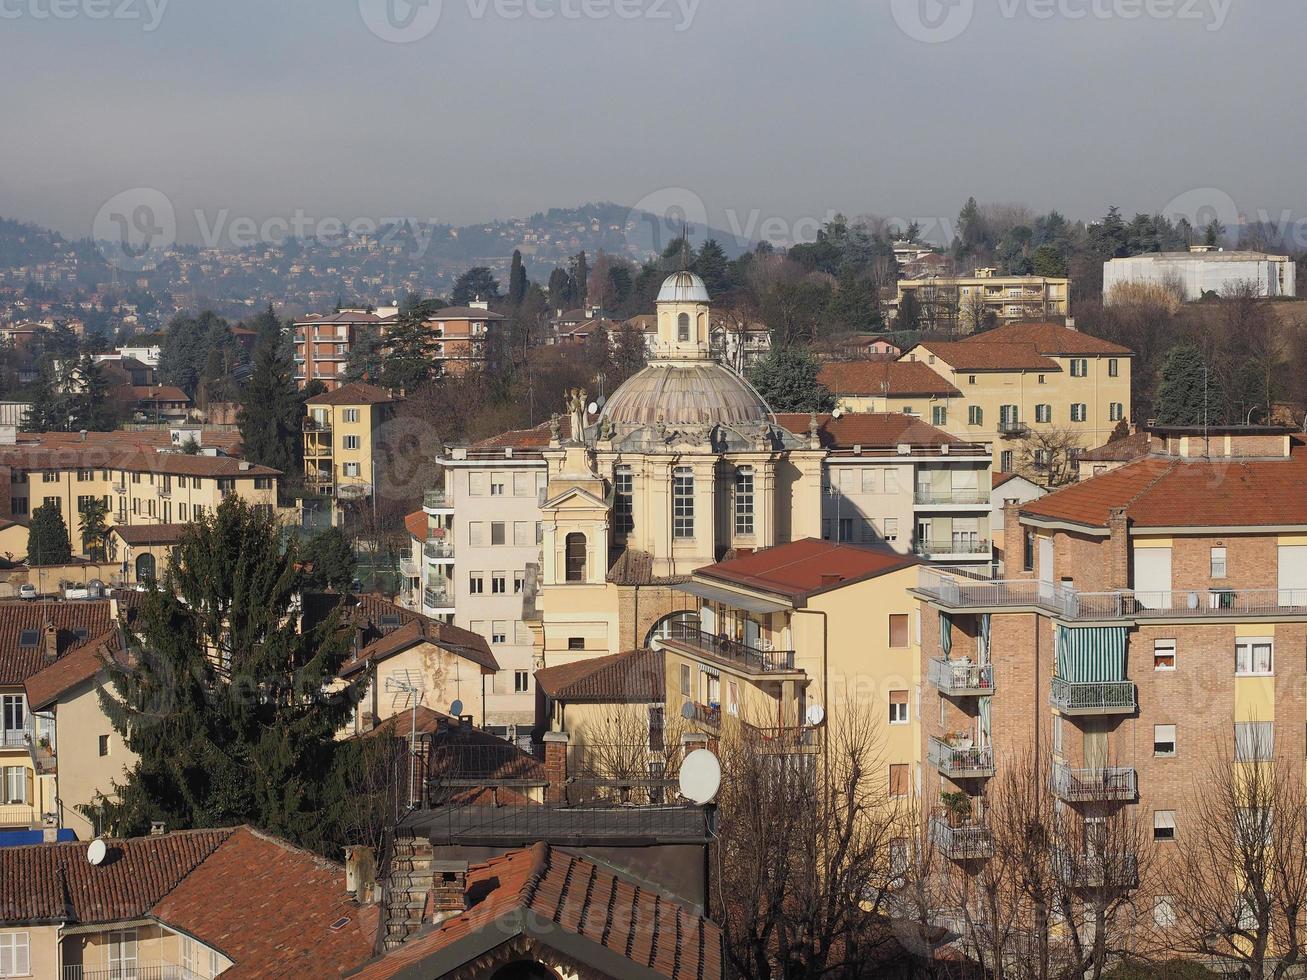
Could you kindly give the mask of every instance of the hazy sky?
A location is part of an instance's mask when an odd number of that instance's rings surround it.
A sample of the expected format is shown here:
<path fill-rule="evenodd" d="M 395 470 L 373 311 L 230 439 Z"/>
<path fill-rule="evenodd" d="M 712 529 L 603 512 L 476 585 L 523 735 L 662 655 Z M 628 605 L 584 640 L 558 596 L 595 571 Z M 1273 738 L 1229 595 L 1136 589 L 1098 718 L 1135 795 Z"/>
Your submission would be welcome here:
<path fill-rule="evenodd" d="M 949 0 L 648 0 L 443 0 L 410 9 L 405 0 L 0 0 L 0 212 L 83 236 L 107 198 L 133 187 L 156 188 L 175 205 L 181 237 L 194 240 L 196 208 L 210 225 L 224 217 L 384 218 L 399 215 L 464 223 L 602 199 L 627 204 L 693 195 L 719 227 L 824 217 L 831 209 L 929 220 L 954 216 L 968 195 L 1090 218 L 1115 202 L 1128 212 L 1161 210 L 1185 192 L 1212 187 L 1247 213 L 1307 215 L 1302 169 L 1307 133 L 1298 109 L 1307 5 L 1299 0 Z M 395 44 L 378 35 L 421 38 Z"/>

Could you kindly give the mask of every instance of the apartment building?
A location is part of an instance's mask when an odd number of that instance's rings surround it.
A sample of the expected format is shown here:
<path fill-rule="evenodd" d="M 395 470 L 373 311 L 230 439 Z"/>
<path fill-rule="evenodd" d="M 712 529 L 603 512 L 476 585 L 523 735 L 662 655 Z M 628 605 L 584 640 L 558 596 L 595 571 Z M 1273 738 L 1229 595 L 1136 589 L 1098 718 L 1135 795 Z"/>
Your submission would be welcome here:
<path fill-rule="evenodd" d="M 469 447 L 454 449 L 444 461 L 445 489 L 431 492 L 424 501 L 424 512 L 429 519 L 427 540 L 422 544 L 423 608 L 435 614 L 452 614 L 454 624 L 484 637 L 500 667 L 486 693 L 486 715 L 490 725 L 530 725 L 534 722 L 535 706 L 533 635 L 524 618 L 528 574 L 540 564 L 542 529 L 542 498 L 547 478 L 547 465 L 541 453 L 549 444 L 549 426 L 504 434 Z"/>
<path fill-rule="evenodd" d="M 903 359 L 926 366 L 962 393 L 958 399 L 942 397 L 932 400 L 922 418 L 966 440 L 993 443 L 995 468 L 1005 472 L 1024 470 L 1037 481 L 1046 444 L 1064 436 L 1073 450 L 1088 450 L 1108 441 L 1119 422 L 1131 418 L 1131 370 L 1133 354 L 1127 349 L 1058 324 L 1020 323 L 1002 327 L 958 341 L 925 341 L 906 352 Z"/>
<path fill-rule="evenodd" d="M 380 476 L 378 451 L 381 447 L 381 429 L 392 416 L 396 402 L 386 390 L 364 383 L 349 383 L 310 398 L 305 403 L 303 430 L 304 481 L 306 492 L 343 500 L 370 497 Z"/>
<path fill-rule="evenodd" d="M 922 418 L 929 422 L 935 417 L 949 418 L 951 410 L 961 404 L 962 392 L 924 363 L 912 360 L 859 359 L 824 363 L 818 373 L 818 381 L 834 394 L 838 410 L 850 413 L 877 413 L 894 412 Z M 934 411 L 942 407 L 943 414 Z"/>
<path fill-rule="evenodd" d="M 344 374 L 353 343 L 363 330 L 371 330 L 383 333 L 397 321 L 397 313 L 385 309 L 379 313 L 360 310 L 343 310 L 332 314 L 310 314 L 293 323 L 293 333 L 295 376 L 298 387 L 303 388 L 311 381 L 318 380 L 330 391 L 343 384 L 340 375 Z"/>
<path fill-rule="evenodd" d="M 917 591 L 922 607 L 924 800 L 929 803 L 950 792 L 971 799 L 965 835 L 943 824 L 934 828 L 947 856 L 964 862 L 985 856 L 984 798 L 996 773 L 1039 750 L 1051 758 L 1047 780 L 1063 814 L 1090 822 L 1119 808 L 1131 808 L 1148 829 L 1156 867 L 1163 868 L 1194 829 L 1193 792 L 1212 762 L 1231 753 L 1241 761 L 1281 760 L 1301 768 L 1307 717 L 1301 650 L 1307 641 L 1307 509 L 1297 488 L 1307 476 L 1307 444 L 1299 434 L 1269 428 L 1234 430 L 1155 430 L 1156 447 L 1145 457 L 1023 505 L 1010 502 L 1005 529 L 1008 560 L 1003 580 L 966 572 L 924 568 Z M 1143 895 L 1138 907 L 1166 909 L 1167 895 Z M 1091 847 L 1092 834 L 1064 846 Z"/>
<path fill-rule="evenodd" d="M 438 373 L 457 375 L 463 374 L 484 362 L 486 341 L 492 331 L 507 318 L 503 315 L 490 311 L 488 301 L 472 300 L 467 306 L 457 306 L 441 309 L 424 321 L 424 326 L 431 334 L 428 356 L 436 363 Z"/>
<path fill-rule="evenodd" d="M 918 279 L 899 279 L 895 300 L 885 304 L 884 312 L 887 319 L 895 318 L 905 295 L 912 293 L 923 311 L 944 310 L 943 318 L 955 322 L 959 320 L 973 326 L 978 319 L 988 317 L 1001 324 L 1037 319 L 1070 317 L 1070 279 L 1033 276 L 1005 276 L 990 268 L 980 268 L 970 277 L 931 276 Z"/>
<path fill-rule="evenodd" d="M 966 442 L 913 416 L 897 413 L 818 415 L 820 443 L 825 452 L 822 486 L 822 538 L 846 543 L 877 544 L 903 554 L 915 554 L 933 561 L 960 564 L 992 561 L 992 536 L 990 530 L 992 448 L 988 444 Z M 796 433 L 808 430 L 811 416 L 780 414 L 776 421 Z"/>

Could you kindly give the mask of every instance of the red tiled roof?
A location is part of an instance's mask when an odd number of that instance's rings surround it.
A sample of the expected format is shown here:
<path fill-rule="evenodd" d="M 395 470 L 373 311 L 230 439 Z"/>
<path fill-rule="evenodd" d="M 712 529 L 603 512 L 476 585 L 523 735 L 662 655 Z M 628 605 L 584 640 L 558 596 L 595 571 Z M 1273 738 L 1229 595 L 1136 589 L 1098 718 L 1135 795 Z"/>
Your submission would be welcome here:
<path fill-rule="evenodd" d="M 1106 528 L 1113 508 L 1123 508 L 1135 527 L 1214 527 L 1307 526 L 1307 448 L 1296 442 L 1289 460 L 1242 460 L 1234 459 L 1188 460 L 1152 455 L 1130 462 L 1112 471 L 1062 489 L 1022 506 L 1022 515 Z"/>
<path fill-rule="evenodd" d="M 810 539 L 803 539 L 698 569 L 695 576 L 722 580 L 734 585 L 787 596 L 794 600 L 919 564 L 918 559 L 885 549 Z"/>
<path fill-rule="evenodd" d="M 1040 354 L 1034 345 L 1029 343 L 1019 343 L 956 341 L 949 342 L 935 341 L 924 341 L 911 351 L 924 351 L 935 355 L 941 362 L 957 371 L 1000 371 L 1025 370 L 1052 373 L 1060 372 L 1061 368 L 1056 362 Z M 925 360 L 926 354 L 918 354 L 919 362 Z"/>
<path fill-rule="evenodd" d="M 65 693 L 80 684 L 93 678 L 115 658 L 122 656 L 123 646 L 120 632 L 114 628 L 65 654 L 27 679 L 25 687 L 30 710 L 38 711 L 45 709 Z"/>
<path fill-rule="evenodd" d="M 185 523 L 164 524 L 115 525 L 110 529 L 125 543 L 132 546 L 144 546 L 162 544 L 175 544 L 179 542 L 186 531 L 192 525 Z"/>
<path fill-rule="evenodd" d="M 16 444 L 21 447 L 66 448 L 79 448 L 96 447 L 102 449 L 110 447 L 122 450 L 148 448 L 155 449 L 172 447 L 171 431 L 164 430 L 118 430 L 110 432 L 89 431 L 84 433 L 44 432 L 19 432 Z M 205 429 L 198 433 L 201 444 L 207 447 L 214 447 L 231 456 L 239 456 L 242 452 L 241 436 L 237 431 Z"/>
<path fill-rule="evenodd" d="M 473 632 L 413 613 L 413 618 L 370 643 L 342 665 L 339 675 L 346 677 L 411 647 L 426 642 L 475 663 L 487 672 L 495 672 L 500 668 L 484 637 Z"/>
<path fill-rule="evenodd" d="M 180 452 L 156 452 L 146 448 L 127 447 L 121 448 L 103 444 L 36 446 L 20 443 L 15 446 L 0 446 L 0 464 L 31 471 L 58 469 L 103 469 L 133 472 L 210 477 L 229 477 L 248 478 L 280 475 L 280 471 L 227 456 L 192 455 Z"/>
<path fill-rule="evenodd" d="M 1053 323 L 1020 322 L 1004 325 L 966 338 L 961 342 L 971 344 L 1000 343 L 1021 343 L 1032 344 L 1041 355 L 1104 355 L 1124 357 L 1134 356 L 1129 349 L 1068 327 Z"/>
<path fill-rule="evenodd" d="M 877 397 L 940 396 L 960 396 L 960 391 L 921 361 L 858 360 L 847 362 L 829 362 L 821 367 L 817 380 L 836 395 Z"/>
<path fill-rule="evenodd" d="M 187 405 L 191 404 L 191 399 L 180 387 L 164 385 L 144 386 L 134 386 L 129 384 L 114 386 L 109 391 L 109 395 L 117 400 L 144 403 L 181 403 Z"/>
<path fill-rule="evenodd" d="M 901 444 L 933 446 L 961 444 L 961 440 L 917 418 L 899 413 L 846 413 L 839 418 L 826 414 L 818 415 L 819 435 L 823 449 L 850 449 L 854 446 L 861 446 L 867 449 L 896 447 Z M 777 423 L 797 435 L 807 436 L 811 416 L 804 413 L 782 413 L 776 416 Z"/>
<path fill-rule="evenodd" d="M 1016 473 L 999 471 L 995 470 L 992 473 L 991 485 L 994 490 L 1018 476 Z"/>
<path fill-rule="evenodd" d="M 387 403 L 394 401 L 389 392 L 379 387 L 361 382 L 353 382 L 327 392 L 316 395 L 307 400 L 306 404 L 335 406 L 344 405 L 365 405 Z"/>
<path fill-rule="evenodd" d="M 1118 462 L 1128 462 L 1148 454 L 1152 445 L 1152 437 L 1149 432 L 1142 430 L 1115 440 L 1095 449 L 1082 453 L 1079 458 L 1083 461 Z"/>
<path fill-rule="evenodd" d="M 665 700 L 665 670 L 663 652 L 644 649 L 587 659 L 537 670 L 535 674 L 537 684 L 546 695 L 563 701 L 609 703 L 653 703 Z"/>
<path fill-rule="evenodd" d="M 452 306 L 438 310 L 425 318 L 425 322 L 452 320 L 468 320 L 481 321 L 506 319 L 503 314 L 479 308 L 463 306 Z"/>
<path fill-rule="evenodd" d="M 113 624 L 109 600 L 61 601 L 0 601 L 0 685 L 20 685 L 50 664 L 45 655 L 45 629 L 48 623 L 56 628 L 56 651 L 62 655 L 110 631 Z M 31 631 L 36 634 L 36 645 L 21 646 L 22 633 Z"/>
<path fill-rule="evenodd" d="M 603 965 L 595 973 L 617 976 L 609 965 L 614 954 L 667 980 L 719 980 L 723 976 L 722 933 L 717 926 L 668 897 L 585 860 L 539 843 L 469 868 L 467 880 L 468 911 L 423 932 L 349 976 L 362 980 L 407 976 L 438 976 L 474 961 L 484 953 L 519 935 L 546 947 L 567 937 L 567 954 L 587 964 L 591 952 Z"/>
<path fill-rule="evenodd" d="M 519 449 L 546 448 L 550 441 L 550 423 L 546 422 L 529 429 L 508 431 L 473 444 L 471 448 L 478 449 L 509 448 Z M 570 417 L 562 415 L 559 419 L 561 439 L 570 439 Z"/>
<path fill-rule="evenodd" d="M 418 510 L 405 516 L 404 523 L 406 529 L 412 537 L 422 541 L 426 540 L 428 533 L 428 517 L 424 511 Z"/>

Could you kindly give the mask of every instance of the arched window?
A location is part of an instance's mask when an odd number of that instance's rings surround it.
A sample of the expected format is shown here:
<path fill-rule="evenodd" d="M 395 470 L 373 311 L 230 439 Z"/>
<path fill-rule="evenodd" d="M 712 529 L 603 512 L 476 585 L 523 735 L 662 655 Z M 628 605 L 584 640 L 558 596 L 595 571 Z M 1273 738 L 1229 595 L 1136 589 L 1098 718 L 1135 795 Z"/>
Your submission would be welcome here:
<path fill-rule="evenodd" d="M 692 635 L 697 636 L 700 629 L 700 616 L 694 611 L 682 611 L 669 614 L 659 619 L 650 629 L 646 635 L 644 645 L 648 648 L 654 639 L 683 638 Z"/>
<path fill-rule="evenodd" d="M 690 338 L 690 316 L 686 313 L 681 313 L 678 318 L 678 341 L 683 342 L 689 342 Z"/>
<path fill-rule="evenodd" d="M 145 583 L 154 581 L 156 577 L 156 564 L 155 557 L 149 553 L 142 553 L 137 558 L 135 563 L 136 569 L 136 578 L 138 582 Z"/>
<path fill-rule="evenodd" d="M 586 575 L 587 554 L 586 538 L 584 534 L 578 532 L 568 533 L 565 539 L 565 582 L 584 582 Z"/>

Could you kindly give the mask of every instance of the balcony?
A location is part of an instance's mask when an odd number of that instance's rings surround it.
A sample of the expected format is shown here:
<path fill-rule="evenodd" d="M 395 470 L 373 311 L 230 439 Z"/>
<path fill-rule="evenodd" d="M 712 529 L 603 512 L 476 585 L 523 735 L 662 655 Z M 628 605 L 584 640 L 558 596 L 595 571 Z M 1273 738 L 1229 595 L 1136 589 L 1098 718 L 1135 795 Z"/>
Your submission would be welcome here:
<path fill-rule="evenodd" d="M 448 510 L 453 508 L 453 496 L 445 490 L 438 489 L 425 491 L 423 497 L 423 510 L 430 511 Z"/>
<path fill-rule="evenodd" d="M 29 740 L 35 737 L 33 725 L 29 724 L 23 727 L 15 728 L 7 728 L 0 731 L 0 748 L 11 749 L 19 748 L 25 750 L 29 744 Z"/>
<path fill-rule="evenodd" d="M 988 508 L 991 501 L 991 491 L 975 489 L 946 489 L 940 490 L 922 487 L 917 487 L 914 496 L 914 502 L 917 507 L 959 506 Z"/>
<path fill-rule="evenodd" d="M 1122 853 L 1078 853 L 1062 849 L 1053 851 L 1052 862 L 1055 873 L 1060 880 L 1076 890 L 1097 889 L 1131 890 L 1140 886 L 1137 855 Z"/>
<path fill-rule="evenodd" d="M 137 961 L 129 964 L 104 967 L 86 967 L 79 965 L 64 965 L 61 980 L 200 980 L 201 975 L 179 965 L 162 962 L 146 964 Z"/>
<path fill-rule="evenodd" d="M 126 485 L 122 483 L 112 484 L 112 489 L 115 494 L 123 495 L 126 494 Z"/>
<path fill-rule="evenodd" d="M 1066 802 L 1128 802 L 1137 798 L 1137 777 L 1134 768 L 1110 767 L 1090 769 L 1074 769 L 1065 763 L 1054 763 L 1052 770 L 1051 787 L 1054 795 Z"/>
<path fill-rule="evenodd" d="M 1026 422 L 1014 420 L 1012 421 L 1002 421 L 999 423 L 998 430 L 1001 435 L 1008 438 L 1024 438 L 1029 434 L 1030 430 L 1029 426 Z"/>
<path fill-rule="evenodd" d="M 0 804 L 0 827 L 13 828 L 28 828 L 38 824 L 40 819 L 33 806 L 24 803 Z"/>
<path fill-rule="evenodd" d="M 982 812 L 977 815 L 966 814 L 960 818 L 948 808 L 940 807 L 931 812 L 930 835 L 935 846 L 944 857 L 956 861 L 984 860 L 993 856 L 994 846 L 993 834 L 987 824 L 987 815 Z"/>
<path fill-rule="evenodd" d="M 428 587 L 423 590 L 423 606 L 429 609 L 452 609 L 454 605 L 454 599 L 452 593 L 446 588 L 438 588 Z"/>
<path fill-rule="evenodd" d="M 424 555 L 428 560 L 437 561 L 449 561 L 453 559 L 455 551 L 453 542 L 446 538 L 427 540 L 424 544 L 423 551 Z"/>
<path fill-rule="evenodd" d="M 770 728 L 755 728 L 750 726 L 750 732 L 754 737 L 756 750 L 763 755 L 807 755 L 819 753 L 821 749 L 820 729 L 809 726 Z"/>
<path fill-rule="evenodd" d="M 914 551 L 919 557 L 934 558 L 945 556 L 988 556 L 992 554 L 991 542 L 987 539 L 980 539 L 968 537 L 957 537 L 952 539 L 934 540 L 915 539 L 914 544 Z"/>
<path fill-rule="evenodd" d="M 950 743 L 932 736 L 928 743 L 928 762 L 942 774 L 952 779 L 985 778 L 995 775 L 993 747 L 979 748 L 960 742 Z"/>
<path fill-rule="evenodd" d="M 687 720 L 699 725 L 714 729 L 720 729 L 721 721 L 721 709 L 719 704 L 707 705 L 694 702 L 687 702 L 687 706 L 684 712 L 684 716 Z"/>
<path fill-rule="evenodd" d="M 320 432 L 329 434 L 332 430 L 332 424 L 330 420 L 326 419 L 319 419 L 309 416 L 304 418 L 303 423 L 303 431 L 307 433 Z"/>
<path fill-rule="evenodd" d="M 952 661 L 940 658 L 931 660 L 928 665 L 928 681 L 946 695 L 957 697 L 993 695 L 994 691 L 993 666 L 973 664 L 969 661 Z"/>
<path fill-rule="evenodd" d="M 327 496 L 331 496 L 334 490 L 334 481 L 331 475 L 314 474 L 305 476 L 305 491 L 311 494 Z"/>
<path fill-rule="evenodd" d="M 758 674 L 796 671 L 794 651 L 764 650 L 746 643 L 711 634 L 684 623 L 671 623 L 668 639 L 675 644 L 742 668 L 748 672 Z"/>
<path fill-rule="evenodd" d="M 1050 703 L 1064 715 L 1079 716 L 1133 714 L 1137 707 L 1136 686 L 1132 681 L 1121 681 L 1077 683 L 1054 677 L 1052 681 Z"/>

